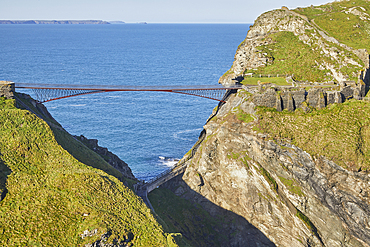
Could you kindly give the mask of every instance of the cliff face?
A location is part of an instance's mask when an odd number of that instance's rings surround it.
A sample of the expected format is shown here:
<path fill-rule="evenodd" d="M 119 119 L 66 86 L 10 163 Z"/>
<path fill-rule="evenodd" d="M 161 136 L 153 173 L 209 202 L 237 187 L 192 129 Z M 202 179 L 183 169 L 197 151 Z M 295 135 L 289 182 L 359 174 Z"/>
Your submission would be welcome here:
<path fill-rule="evenodd" d="M 228 239 L 219 245 L 230 246 L 370 246 L 370 172 L 369 120 L 370 104 L 352 99 L 340 105 L 339 91 L 326 95 L 325 90 L 315 88 L 308 92 L 298 87 L 288 96 L 271 89 L 271 107 L 276 107 L 277 95 L 289 111 L 279 112 L 271 108 L 257 106 L 259 101 L 267 101 L 268 93 L 260 94 L 246 88 L 231 96 L 204 127 L 206 135 L 200 146 L 182 159 L 189 165 L 183 175 L 165 185 L 177 195 L 187 199 L 207 210 L 214 217 L 224 216 L 226 221 L 220 230 Z M 368 43 L 350 46 L 349 40 L 341 41 L 334 31 L 324 31 L 325 23 L 322 16 L 346 16 L 342 21 L 354 18 L 362 25 L 367 24 L 368 1 L 341 1 L 335 3 L 303 10 L 299 9 L 292 11 L 285 8 L 261 15 L 249 31 L 246 39 L 238 48 L 232 68 L 220 79 L 220 83 L 227 84 L 237 77 L 244 79 L 249 74 L 263 73 L 291 75 L 296 69 L 295 79 L 310 82 L 340 82 L 351 80 L 361 86 L 362 98 L 369 89 L 364 87 L 368 82 L 369 55 L 365 49 Z M 293 52 L 284 45 L 285 40 L 292 46 L 299 46 L 303 53 L 297 54 L 293 60 L 288 53 Z M 319 95 L 325 95 L 325 102 L 332 99 L 331 105 L 322 109 Z M 289 108 L 289 99 L 298 104 L 304 109 Z M 302 96 L 300 101 L 292 96 Z M 281 55 L 284 48 L 287 54 Z"/>
<path fill-rule="evenodd" d="M 198 203 L 214 216 L 218 215 L 222 208 L 241 216 L 258 229 L 269 239 L 278 246 L 367 246 L 370 241 L 370 224 L 369 191 L 370 177 L 368 172 L 349 171 L 323 156 L 318 155 L 314 156 L 304 151 L 304 147 L 297 147 L 286 141 L 272 139 L 267 135 L 256 131 L 256 125 L 262 115 L 255 111 L 254 103 L 247 101 L 251 96 L 247 94 L 240 93 L 232 97 L 220 110 L 215 119 L 210 121 L 205 127 L 207 134 L 205 139 L 194 156 L 188 161 L 189 165 L 181 180 L 169 187 L 178 195 Z M 244 246 L 249 231 L 244 225 L 235 227 L 225 246 Z M 271 246 L 256 237 L 252 240 L 264 246 Z M 370 105 L 366 104 L 368 110 Z"/>

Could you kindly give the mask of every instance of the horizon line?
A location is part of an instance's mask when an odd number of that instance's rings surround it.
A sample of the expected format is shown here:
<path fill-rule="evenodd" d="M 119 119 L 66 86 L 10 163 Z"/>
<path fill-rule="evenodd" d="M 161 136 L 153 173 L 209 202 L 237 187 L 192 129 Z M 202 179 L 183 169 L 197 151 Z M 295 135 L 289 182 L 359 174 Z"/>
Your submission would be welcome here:
<path fill-rule="evenodd" d="M 96 21 L 109 22 L 107 23 L 114 22 L 122 22 L 122 24 L 144 24 L 142 23 L 151 24 L 253 24 L 253 22 L 217 22 L 219 21 L 211 22 L 199 22 L 193 21 L 195 22 L 190 21 L 178 22 L 152 22 L 144 21 L 128 22 L 120 20 L 111 20 L 91 19 L 0 19 L 0 21 Z M 118 25 L 120 24 L 115 24 Z"/>

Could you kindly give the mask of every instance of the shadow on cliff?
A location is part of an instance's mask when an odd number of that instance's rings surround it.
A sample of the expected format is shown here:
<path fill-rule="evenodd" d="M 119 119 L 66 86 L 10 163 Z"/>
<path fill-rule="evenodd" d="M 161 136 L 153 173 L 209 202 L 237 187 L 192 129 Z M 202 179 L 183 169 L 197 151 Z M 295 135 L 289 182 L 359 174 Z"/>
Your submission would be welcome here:
<path fill-rule="evenodd" d="M 263 233 L 251 224 L 244 218 L 233 212 L 225 209 L 213 203 L 189 187 L 182 179 L 183 174 L 180 174 L 153 191 L 149 194 L 149 198 L 156 212 L 164 222 L 162 222 L 166 231 L 171 233 L 180 232 L 188 245 L 184 244 L 179 244 L 179 246 L 228 246 L 233 247 L 246 246 L 250 247 L 265 246 L 276 246 Z M 181 193 L 181 197 L 175 195 Z"/>
<path fill-rule="evenodd" d="M 2 201 L 5 197 L 8 191 L 7 190 L 6 186 L 7 178 L 11 173 L 11 171 L 8 166 L 7 167 L 1 159 L 0 160 L 0 201 Z"/>

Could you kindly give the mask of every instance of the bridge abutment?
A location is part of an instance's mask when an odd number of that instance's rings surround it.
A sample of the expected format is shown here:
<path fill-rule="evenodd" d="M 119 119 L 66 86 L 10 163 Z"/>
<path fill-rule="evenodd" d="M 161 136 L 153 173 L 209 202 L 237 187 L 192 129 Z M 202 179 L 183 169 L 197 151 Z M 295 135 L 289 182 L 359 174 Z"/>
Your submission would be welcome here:
<path fill-rule="evenodd" d="M 15 87 L 15 86 L 14 82 L 8 81 L 0 81 L 0 97 L 4 97 L 8 99 L 14 99 Z"/>

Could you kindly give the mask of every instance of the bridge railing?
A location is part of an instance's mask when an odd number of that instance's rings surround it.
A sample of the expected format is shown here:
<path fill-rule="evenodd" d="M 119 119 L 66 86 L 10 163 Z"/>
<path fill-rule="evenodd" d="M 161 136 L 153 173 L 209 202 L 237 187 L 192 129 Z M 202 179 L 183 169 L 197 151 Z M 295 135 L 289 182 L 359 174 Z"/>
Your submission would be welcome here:
<path fill-rule="evenodd" d="M 168 174 L 172 172 L 171 171 L 174 169 L 172 168 L 167 170 L 166 170 L 159 174 L 153 178 L 147 181 L 146 184 L 150 184 Z"/>

